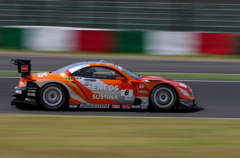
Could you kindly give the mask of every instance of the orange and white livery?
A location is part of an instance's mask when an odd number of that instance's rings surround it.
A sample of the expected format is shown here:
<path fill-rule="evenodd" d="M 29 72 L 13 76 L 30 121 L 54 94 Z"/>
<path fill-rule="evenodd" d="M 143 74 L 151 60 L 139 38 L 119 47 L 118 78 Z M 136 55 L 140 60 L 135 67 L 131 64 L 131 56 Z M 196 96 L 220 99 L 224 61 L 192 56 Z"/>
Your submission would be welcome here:
<path fill-rule="evenodd" d="M 183 83 L 154 76 L 139 76 L 124 68 L 118 65 L 104 61 L 81 62 L 69 65 L 52 72 L 46 72 L 30 74 L 31 68 L 30 60 L 16 59 L 12 59 L 11 63 L 18 66 L 19 73 L 22 73 L 19 83 L 15 88 L 15 93 L 12 97 L 12 104 L 23 103 L 27 102 L 41 106 L 45 109 L 50 110 L 57 110 L 65 107 L 72 108 L 100 108 L 123 109 L 130 109 L 134 108 L 139 109 L 147 109 L 151 107 L 157 110 L 169 110 L 173 108 L 190 109 L 198 108 L 197 107 L 196 99 L 191 88 Z"/>

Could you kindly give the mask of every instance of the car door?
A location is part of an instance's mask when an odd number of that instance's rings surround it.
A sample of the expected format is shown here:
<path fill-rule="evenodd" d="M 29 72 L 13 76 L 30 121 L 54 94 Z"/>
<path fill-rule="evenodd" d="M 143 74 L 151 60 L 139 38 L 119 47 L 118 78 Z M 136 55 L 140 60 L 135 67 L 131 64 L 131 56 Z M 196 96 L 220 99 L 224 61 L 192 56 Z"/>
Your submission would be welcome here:
<path fill-rule="evenodd" d="M 91 91 L 87 94 L 85 94 L 87 98 L 88 98 L 90 103 L 95 104 L 127 104 L 131 105 L 134 103 L 135 97 L 135 89 L 131 82 L 128 81 L 121 73 L 114 69 L 109 67 L 99 66 L 94 66 L 90 67 L 87 67 L 83 69 L 82 70 L 82 77 L 78 79 L 81 84 L 86 88 Z"/>

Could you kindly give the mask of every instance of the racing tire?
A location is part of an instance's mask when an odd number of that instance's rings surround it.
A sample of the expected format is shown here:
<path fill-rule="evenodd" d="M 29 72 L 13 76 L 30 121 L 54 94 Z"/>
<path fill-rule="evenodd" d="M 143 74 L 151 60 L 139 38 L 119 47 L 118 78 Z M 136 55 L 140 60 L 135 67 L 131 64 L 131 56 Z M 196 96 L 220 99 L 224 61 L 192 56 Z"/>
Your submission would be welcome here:
<path fill-rule="evenodd" d="M 158 85 L 158 86 L 154 88 L 150 96 L 150 101 L 153 107 L 157 110 L 164 111 L 172 109 L 176 104 L 177 102 L 177 94 L 175 90 L 175 89 L 168 85 Z"/>
<path fill-rule="evenodd" d="M 38 101 L 42 107 L 46 110 L 58 110 L 63 109 L 67 102 L 67 98 L 68 98 L 66 90 L 60 85 L 56 84 L 49 84 L 41 88 L 38 94 Z"/>

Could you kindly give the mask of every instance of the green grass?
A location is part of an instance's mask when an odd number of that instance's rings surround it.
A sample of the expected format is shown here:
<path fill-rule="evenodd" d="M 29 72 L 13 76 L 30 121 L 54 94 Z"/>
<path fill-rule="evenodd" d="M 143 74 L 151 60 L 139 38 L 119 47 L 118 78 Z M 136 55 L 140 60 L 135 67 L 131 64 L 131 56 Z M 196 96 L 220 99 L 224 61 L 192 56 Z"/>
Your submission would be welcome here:
<path fill-rule="evenodd" d="M 16 71 L 0 71 L 0 77 L 20 77 L 21 75 L 21 73 L 19 73 Z M 31 73 L 36 73 L 41 72 L 43 71 L 31 71 Z"/>
<path fill-rule="evenodd" d="M 218 80 L 235 81 L 240 81 L 240 73 L 239 75 L 237 74 L 197 74 L 173 73 L 145 73 L 137 72 L 136 74 L 144 76 L 159 76 L 163 77 L 167 79 L 180 80 Z M 19 77 L 22 75 L 18 73 L 17 72 L 17 71 L 0 71 L 0 77 Z M 32 73 L 43 72 L 41 71 L 32 71 Z"/>
<path fill-rule="evenodd" d="M 235 158 L 240 157 L 240 120 L 234 119 L 205 119 L 183 118 L 131 118 L 109 117 L 91 117 L 69 116 L 24 115 L 12 114 L 0 114 L 0 121 L 1 128 L 0 133 L 0 157 L 17 158 L 24 158 L 29 157 L 40 158 L 44 157 L 59 158 L 141 158 L 216 158 Z"/>

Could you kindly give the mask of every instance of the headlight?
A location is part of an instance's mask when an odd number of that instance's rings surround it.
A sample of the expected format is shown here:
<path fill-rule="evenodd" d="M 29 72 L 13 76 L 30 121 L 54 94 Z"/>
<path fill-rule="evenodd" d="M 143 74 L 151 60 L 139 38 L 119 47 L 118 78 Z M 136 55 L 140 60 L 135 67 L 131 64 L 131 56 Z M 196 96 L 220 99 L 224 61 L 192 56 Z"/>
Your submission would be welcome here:
<path fill-rule="evenodd" d="M 22 94 L 22 91 L 20 90 L 15 90 L 15 93 L 18 94 Z"/>
<path fill-rule="evenodd" d="M 189 97 L 190 96 L 188 92 L 183 89 L 178 87 L 178 88 L 185 96 Z"/>
<path fill-rule="evenodd" d="M 195 95 L 195 94 L 192 89 L 190 90 L 193 95 Z"/>
<path fill-rule="evenodd" d="M 180 82 L 179 85 L 185 88 L 187 87 L 187 85 L 183 83 Z"/>

